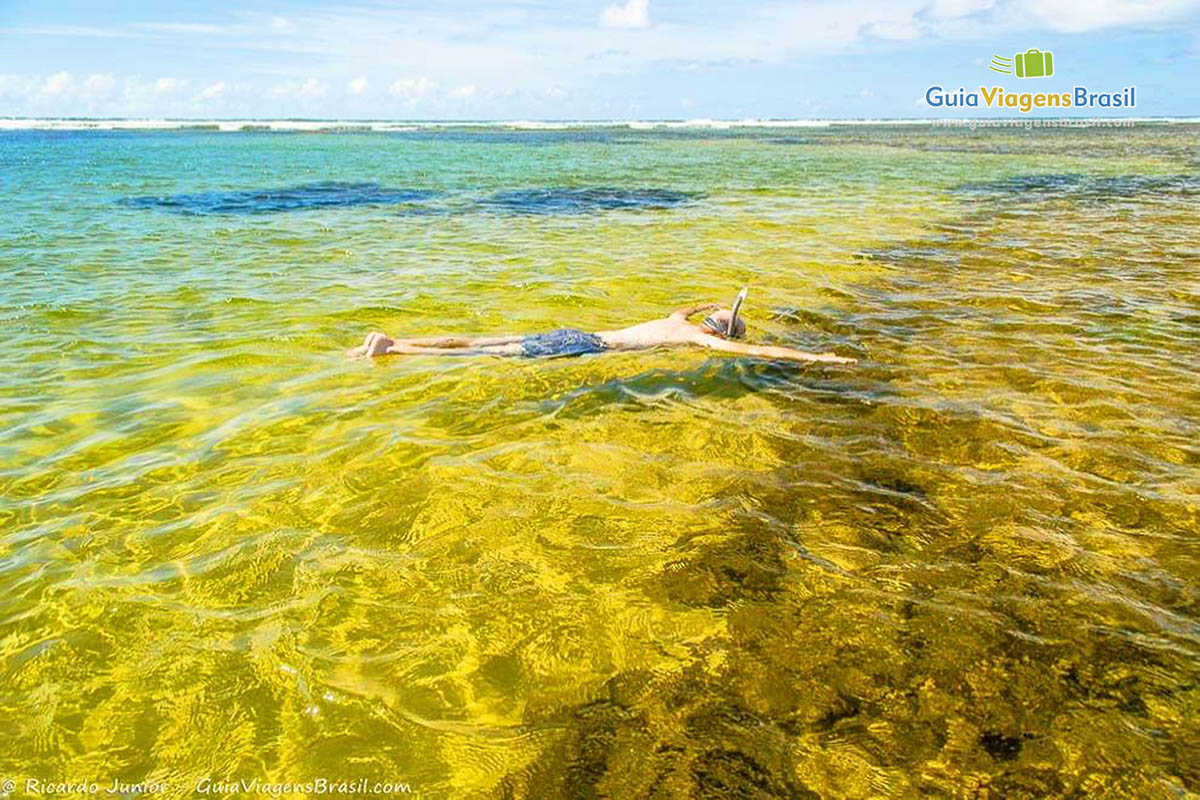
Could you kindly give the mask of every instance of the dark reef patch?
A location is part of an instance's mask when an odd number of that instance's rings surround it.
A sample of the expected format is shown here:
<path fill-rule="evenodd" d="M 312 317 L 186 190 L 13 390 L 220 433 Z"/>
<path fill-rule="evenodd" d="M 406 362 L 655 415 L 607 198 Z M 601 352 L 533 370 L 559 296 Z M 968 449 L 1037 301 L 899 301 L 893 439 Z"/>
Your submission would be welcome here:
<path fill-rule="evenodd" d="M 547 187 L 498 192 L 480 201 L 482 208 L 499 212 L 530 215 L 583 214 L 613 210 L 661 210 L 674 208 L 692 201 L 697 195 L 685 192 L 662 189 L 625 189 L 606 187 L 567 188 Z"/>
<path fill-rule="evenodd" d="M 781 797 L 818 798 L 817 793 L 791 785 L 786 779 L 774 774 L 750 756 L 735 749 L 720 748 L 710 750 L 702 754 L 693 768 L 695 797 L 710 798 L 742 797 L 749 798 L 777 798 Z"/>
<path fill-rule="evenodd" d="M 129 207 L 157 209 L 183 215 L 247 215 L 308 210 L 321 208 L 394 205 L 422 202 L 435 196 L 434 192 L 426 190 L 387 188 L 375 183 L 360 183 L 327 181 L 282 188 L 261 189 L 221 190 L 160 196 L 139 196 L 124 198 L 118 202 Z"/>
<path fill-rule="evenodd" d="M 281 188 L 219 190 L 168 195 L 149 195 L 121 198 L 116 202 L 129 208 L 152 209 L 188 216 L 211 215 L 254 215 L 328 208 L 402 206 L 406 215 L 485 212 L 524 215 L 580 215 L 618 210 L 668 210 L 692 201 L 699 195 L 667 189 L 592 187 L 571 188 L 543 187 L 501 191 L 481 197 L 462 198 L 456 202 L 434 202 L 444 194 L 433 190 L 382 187 L 378 184 L 328 181 Z"/>
<path fill-rule="evenodd" d="M 1161 196 L 1180 197 L 1200 194 L 1200 175 L 1190 174 L 1163 175 L 1159 176 L 1134 174 L 1105 177 L 1073 173 L 1058 174 L 1030 174 L 995 180 L 963 183 L 954 192 L 971 195 L 991 195 L 1029 197 L 1061 197 L 1102 202 L 1110 200 Z"/>
<path fill-rule="evenodd" d="M 982 748 L 998 761 L 1011 761 L 1016 759 L 1022 748 L 1022 743 L 1020 738 L 1007 735 L 992 731 L 981 734 L 979 741 Z"/>

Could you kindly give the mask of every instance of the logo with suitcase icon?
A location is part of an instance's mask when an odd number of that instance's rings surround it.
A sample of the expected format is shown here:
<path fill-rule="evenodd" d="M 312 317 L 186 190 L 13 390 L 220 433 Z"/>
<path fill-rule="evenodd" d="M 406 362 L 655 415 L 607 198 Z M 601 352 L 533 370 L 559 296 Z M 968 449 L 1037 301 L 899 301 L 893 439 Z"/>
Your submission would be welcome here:
<path fill-rule="evenodd" d="M 1019 79 L 1049 77 L 1054 74 L 1054 65 L 1053 54 L 1049 51 L 1042 51 L 1033 47 L 1023 53 L 1018 53 L 1010 58 L 994 54 L 988 68 L 993 71 L 1006 74 L 1013 74 Z"/>

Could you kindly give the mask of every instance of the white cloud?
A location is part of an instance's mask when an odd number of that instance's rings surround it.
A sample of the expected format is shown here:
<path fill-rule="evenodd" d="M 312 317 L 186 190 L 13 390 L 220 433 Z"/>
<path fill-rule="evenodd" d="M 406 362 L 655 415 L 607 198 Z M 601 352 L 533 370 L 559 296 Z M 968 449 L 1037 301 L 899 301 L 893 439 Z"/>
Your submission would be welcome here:
<path fill-rule="evenodd" d="M 456 99 L 466 99 L 476 94 L 478 88 L 473 84 L 467 84 L 456 87 L 451 93 L 451 96 Z"/>
<path fill-rule="evenodd" d="M 135 23 L 134 27 L 146 31 L 167 34 L 195 34 L 230 35 L 238 31 L 228 26 L 197 23 L 177 23 L 173 22 L 163 23 L 150 22 L 148 23 Z"/>
<path fill-rule="evenodd" d="M 354 95 L 361 95 L 365 93 L 368 87 L 368 82 L 366 78 L 360 76 L 349 81 L 346 86 L 347 93 Z"/>
<path fill-rule="evenodd" d="M 294 99 L 302 101 L 312 101 L 325 96 L 330 84 L 310 76 L 302 82 L 297 80 L 290 80 L 270 88 L 267 93 L 268 97 L 276 99 Z"/>
<path fill-rule="evenodd" d="M 908 40 L 929 36 L 945 39 L 976 39 L 1010 31 L 1042 30 L 1072 34 L 1115 28 L 1162 24 L 1181 19 L 1200 10 L 1200 0 L 926 0 L 918 2 L 884 4 L 873 0 L 846 0 L 845 15 L 848 19 L 859 18 L 858 36 L 863 39 Z"/>
<path fill-rule="evenodd" d="M 912 19 L 905 20 L 883 20 L 864 24 L 859 31 L 859 35 L 864 39 L 903 40 L 917 39 L 926 34 L 927 29 Z"/>
<path fill-rule="evenodd" d="M 222 80 L 208 86 L 201 91 L 197 97 L 201 100 L 211 100 L 220 96 L 226 89 L 226 85 Z"/>
<path fill-rule="evenodd" d="M 26 100 L 37 93 L 39 82 L 27 76 L 10 74 L 0 74 L 0 98 L 11 101 Z"/>
<path fill-rule="evenodd" d="M 680 99 L 680 105 L 682 108 L 689 109 L 695 107 L 695 102 L 692 98 L 688 97 L 684 97 Z"/>
<path fill-rule="evenodd" d="M 116 85 L 116 80 L 114 76 L 109 74 L 92 74 L 82 83 L 82 93 L 85 99 L 92 101 L 102 99 L 111 94 Z"/>
<path fill-rule="evenodd" d="M 271 30 L 282 31 L 288 29 L 291 25 L 290 21 L 286 18 L 279 16 L 271 18 L 270 25 Z"/>
<path fill-rule="evenodd" d="M 993 9 L 997 4 L 996 0 L 933 0 L 923 8 L 916 12 L 915 16 L 923 20 L 936 21 L 955 19 Z"/>
<path fill-rule="evenodd" d="M 873 96 L 872 90 L 868 88 L 864 88 L 859 92 L 859 96 L 865 98 L 869 98 Z"/>
<path fill-rule="evenodd" d="M 68 91 L 73 87 L 73 80 L 69 72 L 61 71 L 46 78 L 41 89 L 42 93 L 48 95 L 58 95 Z"/>
<path fill-rule="evenodd" d="M 394 81 L 388 89 L 391 95 L 408 100 L 413 103 L 436 90 L 438 84 L 426 77 L 411 79 L 401 79 Z"/>
<path fill-rule="evenodd" d="M 63 71 L 47 76 L 19 75 L 0 75 L 0 99 L 22 108 L 21 114 L 141 114 L 152 112 L 155 101 L 165 99 L 155 95 L 155 82 L 142 80 L 137 76 L 120 77 L 106 73 L 94 73 L 77 81 L 70 73 Z"/>
<path fill-rule="evenodd" d="M 625 4 L 615 4 L 607 6 L 603 11 L 600 18 L 600 26 L 610 28 L 648 28 L 651 24 L 648 11 L 649 0 L 627 0 Z"/>
<path fill-rule="evenodd" d="M 325 95 L 328 88 L 328 84 L 310 76 L 297 90 L 297 95 L 304 99 L 313 99 L 321 97 Z"/>
<path fill-rule="evenodd" d="M 0 28 L 0 34 L 7 34 L 64 37 L 102 38 L 117 38 L 134 36 L 135 34 L 115 28 L 107 28 L 76 26 L 49 25 L 19 28 Z"/>
<path fill-rule="evenodd" d="M 995 15 L 1002 23 L 1012 27 L 1031 28 L 1044 28 L 1065 33 L 1077 33 L 1106 28 L 1162 23 L 1177 19 L 1200 9 L 1199 0 L 1055 0 L 1051 2 L 1039 2 L 1035 0 L 1012 0 L 996 7 Z"/>
<path fill-rule="evenodd" d="M 184 82 L 178 79 L 167 77 L 159 77 L 154 84 L 154 93 L 158 95 L 168 95 L 177 91 L 183 87 Z"/>

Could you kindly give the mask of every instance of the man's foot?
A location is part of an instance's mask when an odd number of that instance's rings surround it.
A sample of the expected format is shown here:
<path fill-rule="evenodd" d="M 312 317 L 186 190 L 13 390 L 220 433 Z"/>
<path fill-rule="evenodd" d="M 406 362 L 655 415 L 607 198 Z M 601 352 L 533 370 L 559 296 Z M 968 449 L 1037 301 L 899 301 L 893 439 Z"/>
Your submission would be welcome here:
<path fill-rule="evenodd" d="M 363 345 L 352 349 L 347 352 L 348 357 L 375 357 L 387 353 L 389 348 L 394 344 L 394 341 L 381 332 L 371 332 L 366 338 Z"/>

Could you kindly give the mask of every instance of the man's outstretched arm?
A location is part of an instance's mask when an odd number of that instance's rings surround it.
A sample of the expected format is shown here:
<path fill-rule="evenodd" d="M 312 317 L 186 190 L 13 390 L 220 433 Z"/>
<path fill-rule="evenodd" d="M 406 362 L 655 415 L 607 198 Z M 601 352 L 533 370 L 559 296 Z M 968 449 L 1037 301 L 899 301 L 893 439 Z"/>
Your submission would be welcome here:
<path fill-rule="evenodd" d="M 786 360 L 802 362 L 816 362 L 850 364 L 857 363 L 857 359 L 838 356 L 832 353 L 815 354 L 787 347 L 750 345 L 710 335 L 702 334 L 695 339 L 698 344 L 714 350 L 761 358 Z"/>
<path fill-rule="evenodd" d="M 673 317 L 679 317 L 686 319 L 702 311 L 711 311 L 720 308 L 719 304 L 715 303 L 706 303 L 698 305 L 678 308 L 669 315 Z"/>

